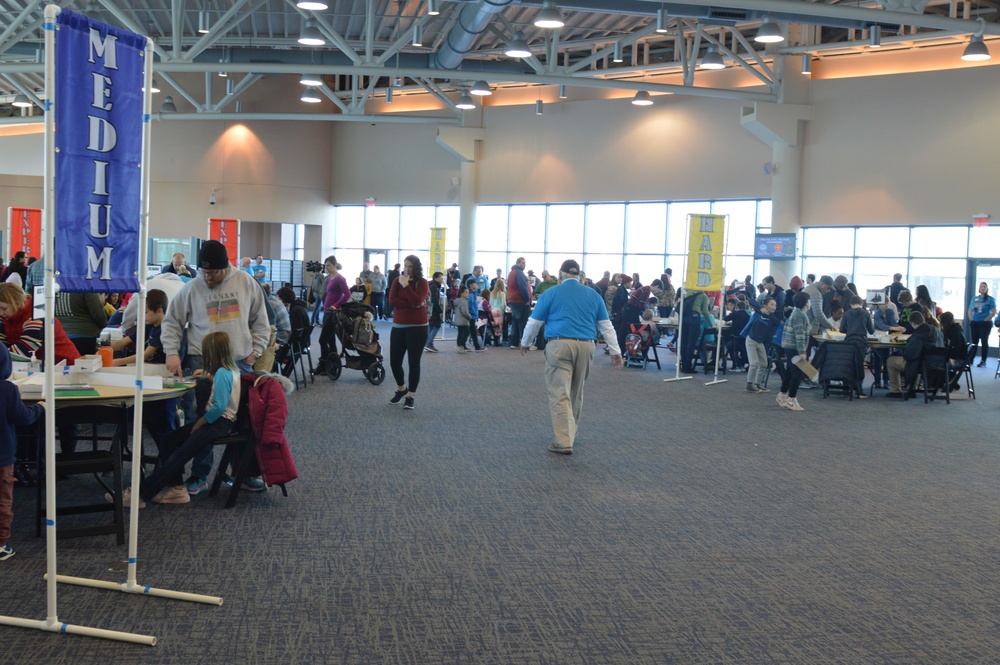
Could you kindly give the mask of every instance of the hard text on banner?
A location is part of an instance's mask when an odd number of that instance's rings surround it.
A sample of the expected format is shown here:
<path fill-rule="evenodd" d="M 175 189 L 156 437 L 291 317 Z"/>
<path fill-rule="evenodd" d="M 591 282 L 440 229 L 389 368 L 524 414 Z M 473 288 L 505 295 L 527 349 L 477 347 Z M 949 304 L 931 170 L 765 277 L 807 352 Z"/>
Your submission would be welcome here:
<path fill-rule="evenodd" d="M 42 251 L 42 210 L 33 208 L 12 208 L 8 208 L 8 222 L 7 233 L 8 243 L 6 257 L 12 257 L 17 251 L 23 251 L 26 257 L 41 257 Z"/>
<path fill-rule="evenodd" d="M 147 42 L 145 37 L 64 9 L 58 14 L 55 41 L 55 89 L 54 222 L 55 243 L 52 256 L 61 290 L 72 292 L 133 292 L 139 289 L 137 270 L 141 221 L 144 50 Z"/>
<path fill-rule="evenodd" d="M 240 259 L 240 228 L 241 222 L 237 219 L 231 219 L 211 218 L 209 221 L 208 239 L 217 241 L 224 245 L 226 249 L 231 263 L 237 266 Z"/>
<path fill-rule="evenodd" d="M 720 291 L 724 284 L 723 260 L 725 245 L 726 215 L 690 214 L 688 218 L 689 226 L 689 240 L 685 288 L 693 290 L 710 291 Z"/>
<path fill-rule="evenodd" d="M 430 229 L 431 234 L 429 250 L 430 262 L 429 271 L 427 274 L 432 275 L 436 272 L 444 272 L 445 260 L 446 232 L 445 228 L 434 227 Z"/>

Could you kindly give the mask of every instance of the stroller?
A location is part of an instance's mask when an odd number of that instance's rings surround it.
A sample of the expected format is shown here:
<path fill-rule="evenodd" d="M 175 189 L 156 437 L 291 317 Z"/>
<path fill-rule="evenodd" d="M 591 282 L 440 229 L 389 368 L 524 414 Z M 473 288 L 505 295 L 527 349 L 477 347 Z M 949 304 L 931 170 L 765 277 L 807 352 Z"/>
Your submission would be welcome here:
<path fill-rule="evenodd" d="M 360 370 L 374 386 L 382 383 L 386 374 L 382 359 L 381 348 L 378 342 L 378 336 L 373 323 L 375 311 L 371 306 L 349 301 L 336 311 L 335 320 L 335 333 L 341 344 L 341 351 L 332 351 L 326 359 L 326 371 L 331 380 L 336 381 L 340 376 L 344 365 L 349 369 Z M 356 355 L 348 352 L 355 351 Z"/>
<path fill-rule="evenodd" d="M 624 360 L 626 367 L 640 367 L 645 370 L 648 361 L 648 353 L 651 346 L 656 343 L 658 335 L 655 325 L 650 323 L 644 323 L 640 325 L 630 324 L 628 333 L 625 337 Z"/>
<path fill-rule="evenodd" d="M 480 313 L 480 318 L 484 320 L 483 331 L 483 345 L 488 346 L 491 344 L 496 347 L 501 345 L 502 334 L 501 329 L 497 322 L 488 299 L 484 299 Z"/>

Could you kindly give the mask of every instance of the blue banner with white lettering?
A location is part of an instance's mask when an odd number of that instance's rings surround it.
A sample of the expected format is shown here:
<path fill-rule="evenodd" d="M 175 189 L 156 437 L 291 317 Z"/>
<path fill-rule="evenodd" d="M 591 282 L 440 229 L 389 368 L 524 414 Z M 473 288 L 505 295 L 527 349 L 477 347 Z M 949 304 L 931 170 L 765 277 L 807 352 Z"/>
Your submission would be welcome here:
<path fill-rule="evenodd" d="M 64 9 L 58 14 L 55 38 L 55 156 L 54 265 L 60 290 L 71 292 L 133 292 L 139 290 L 138 263 L 141 213 L 143 113 L 143 86 L 145 37 Z"/>

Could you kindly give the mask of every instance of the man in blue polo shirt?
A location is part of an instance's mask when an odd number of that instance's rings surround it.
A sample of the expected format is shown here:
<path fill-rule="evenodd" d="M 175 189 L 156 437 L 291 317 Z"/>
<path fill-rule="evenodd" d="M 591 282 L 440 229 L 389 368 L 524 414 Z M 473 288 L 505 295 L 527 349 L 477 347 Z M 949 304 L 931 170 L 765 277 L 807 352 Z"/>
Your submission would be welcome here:
<path fill-rule="evenodd" d="M 550 452 L 567 455 L 572 454 L 579 419 L 581 415 L 584 383 L 588 376 L 594 355 L 596 331 L 599 328 L 611 351 L 613 367 L 621 368 L 623 364 L 622 354 L 608 316 L 604 300 L 597 291 L 579 283 L 580 266 L 574 259 L 563 261 L 559 275 L 559 285 L 545 291 L 539 298 L 524 330 L 521 346 L 523 354 L 534 341 L 541 326 L 545 324 L 545 347 L 546 366 L 545 375 L 555 439 L 549 446 Z"/>

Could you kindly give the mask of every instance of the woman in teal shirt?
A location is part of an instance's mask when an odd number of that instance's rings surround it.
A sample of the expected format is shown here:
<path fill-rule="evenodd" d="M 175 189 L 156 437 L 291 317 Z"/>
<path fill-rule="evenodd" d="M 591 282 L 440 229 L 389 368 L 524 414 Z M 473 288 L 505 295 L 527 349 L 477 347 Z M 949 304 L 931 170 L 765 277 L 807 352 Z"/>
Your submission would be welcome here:
<path fill-rule="evenodd" d="M 973 298 L 968 311 L 968 319 L 970 323 L 971 341 L 975 345 L 982 341 L 981 360 L 977 367 L 984 367 L 989 353 L 989 337 L 992 319 L 996 314 L 996 302 L 994 298 L 988 295 L 988 284 L 982 281 L 979 285 L 979 294 Z"/>

